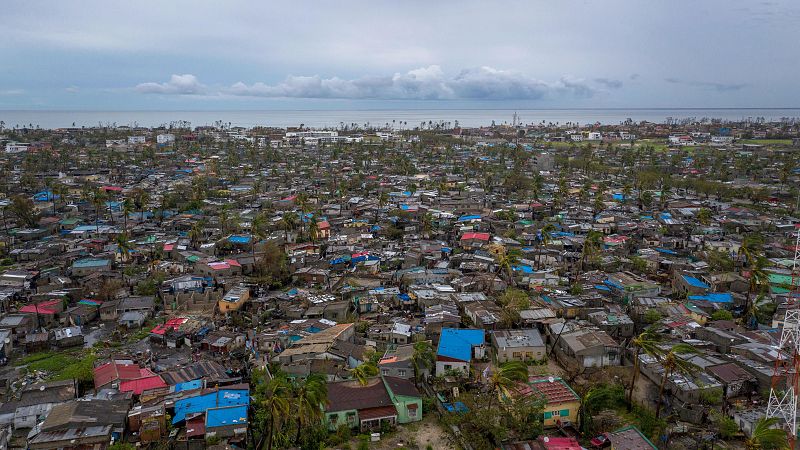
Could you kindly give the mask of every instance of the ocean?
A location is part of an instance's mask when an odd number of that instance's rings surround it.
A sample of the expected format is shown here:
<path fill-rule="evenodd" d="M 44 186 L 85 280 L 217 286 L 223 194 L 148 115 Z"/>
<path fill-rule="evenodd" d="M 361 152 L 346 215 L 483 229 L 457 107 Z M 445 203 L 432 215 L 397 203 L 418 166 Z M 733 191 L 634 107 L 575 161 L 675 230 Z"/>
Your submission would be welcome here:
<path fill-rule="evenodd" d="M 784 118 L 800 118 L 800 108 L 766 109 L 753 108 L 715 109 L 681 109 L 638 108 L 632 109 L 447 109 L 303 110 L 245 110 L 213 111 L 116 111 L 10 110 L 0 111 L 0 118 L 7 128 L 33 125 L 43 128 L 55 128 L 75 126 L 120 125 L 154 127 L 176 121 L 188 121 L 193 126 L 212 125 L 218 121 L 235 126 L 251 127 L 256 126 L 286 127 L 303 125 L 310 128 L 339 127 L 341 123 L 350 124 L 381 126 L 388 124 L 397 128 L 414 128 L 422 123 L 445 121 L 469 127 L 506 123 L 511 124 L 516 112 L 518 122 L 525 124 L 535 124 L 543 122 L 589 124 L 593 123 L 618 124 L 629 118 L 636 122 L 643 121 L 662 123 L 668 119 L 709 118 L 736 121 L 763 117 L 766 121 L 775 121 Z"/>

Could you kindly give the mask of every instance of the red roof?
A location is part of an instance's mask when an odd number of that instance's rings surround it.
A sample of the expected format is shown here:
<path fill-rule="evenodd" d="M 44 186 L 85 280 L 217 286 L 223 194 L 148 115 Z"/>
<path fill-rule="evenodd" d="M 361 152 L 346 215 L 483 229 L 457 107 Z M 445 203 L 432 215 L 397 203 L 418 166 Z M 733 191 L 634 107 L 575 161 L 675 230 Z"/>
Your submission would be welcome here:
<path fill-rule="evenodd" d="M 205 413 L 198 415 L 191 419 L 187 419 L 185 428 L 187 437 L 205 436 Z"/>
<path fill-rule="evenodd" d="M 168 386 L 157 374 L 149 376 L 121 382 L 119 388 L 120 392 L 132 392 L 136 395 L 140 395 L 143 391 L 156 388 L 164 387 Z"/>
<path fill-rule="evenodd" d="M 321 221 L 317 223 L 318 228 L 321 230 L 330 228 L 330 226 L 329 222 L 325 221 Z"/>
<path fill-rule="evenodd" d="M 541 437 L 540 440 L 546 450 L 581 450 L 582 448 L 579 443 L 575 438 L 569 437 Z"/>
<path fill-rule="evenodd" d="M 172 251 L 174 248 L 174 243 L 168 243 L 170 244 L 165 244 L 163 248 L 164 251 Z"/>
<path fill-rule="evenodd" d="M 382 407 L 371 408 L 360 410 L 358 412 L 359 420 L 361 421 L 377 419 L 394 416 L 397 416 L 397 409 L 393 406 L 384 406 Z"/>
<path fill-rule="evenodd" d="M 229 266 L 234 267 L 241 267 L 240 263 L 236 260 L 232 259 L 226 259 L 225 261 Z"/>
<path fill-rule="evenodd" d="M 119 364 L 113 361 L 94 368 L 94 376 L 95 390 L 115 381 L 128 381 L 154 375 L 149 369 L 143 369 L 135 364 Z"/>
<path fill-rule="evenodd" d="M 490 237 L 490 233 L 475 232 L 471 232 L 469 233 L 465 233 L 461 238 L 462 242 L 463 240 L 467 240 L 474 239 L 484 241 L 488 241 Z"/>
<path fill-rule="evenodd" d="M 102 189 L 106 191 L 122 192 L 123 190 L 123 188 L 115 186 L 102 186 Z"/>
<path fill-rule="evenodd" d="M 29 304 L 24 306 L 20 308 L 20 312 L 26 313 L 52 315 L 58 312 L 54 307 L 62 302 L 59 298 L 46 301 L 35 304 Z"/>
<path fill-rule="evenodd" d="M 175 330 L 179 329 L 181 325 L 189 319 L 183 318 L 174 318 L 167 320 L 166 324 L 161 324 L 152 329 L 151 333 L 159 335 L 163 335 L 170 329 Z"/>

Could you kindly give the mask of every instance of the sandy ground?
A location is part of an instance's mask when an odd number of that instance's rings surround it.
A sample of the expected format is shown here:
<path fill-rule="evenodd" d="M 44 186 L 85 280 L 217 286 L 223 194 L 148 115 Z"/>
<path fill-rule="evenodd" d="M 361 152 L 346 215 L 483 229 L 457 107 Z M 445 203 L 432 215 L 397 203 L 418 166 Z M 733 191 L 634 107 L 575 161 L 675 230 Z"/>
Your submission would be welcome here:
<path fill-rule="evenodd" d="M 451 440 L 450 436 L 437 422 L 435 414 L 431 413 L 426 416 L 422 422 L 400 426 L 396 431 L 392 433 L 387 437 L 382 438 L 380 442 L 371 443 L 370 449 L 385 450 L 396 449 L 402 447 L 409 449 L 417 449 L 424 450 L 429 445 L 436 450 L 455 450 L 458 448 Z"/>

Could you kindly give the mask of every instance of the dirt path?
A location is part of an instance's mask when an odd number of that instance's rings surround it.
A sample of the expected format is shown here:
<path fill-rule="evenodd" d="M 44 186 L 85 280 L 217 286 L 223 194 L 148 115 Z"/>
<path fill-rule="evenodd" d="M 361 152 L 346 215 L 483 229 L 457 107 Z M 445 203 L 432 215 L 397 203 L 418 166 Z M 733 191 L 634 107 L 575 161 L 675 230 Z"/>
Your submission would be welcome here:
<path fill-rule="evenodd" d="M 449 434 L 437 423 L 435 414 L 428 414 L 422 422 L 400 426 L 394 433 L 378 442 L 374 443 L 370 446 L 371 449 L 384 450 L 396 449 L 402 447 L 409 449 L 416 449 L 425 450 L 429 445 L 432 449 L 439 450 L 456 450 L 458 447 L 452 442 Z"/>

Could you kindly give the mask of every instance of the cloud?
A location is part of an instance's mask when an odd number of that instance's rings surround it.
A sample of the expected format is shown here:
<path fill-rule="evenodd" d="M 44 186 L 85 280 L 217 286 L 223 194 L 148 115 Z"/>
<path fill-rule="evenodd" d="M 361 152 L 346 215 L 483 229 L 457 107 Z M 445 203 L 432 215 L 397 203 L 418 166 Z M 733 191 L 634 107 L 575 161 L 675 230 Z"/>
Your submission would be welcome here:
<path fill-rule="evenodd" d="M 698 81 L 684 80 L 676 78 L 665 78 L 666 83 L 679 84 L 691 87 L 701 88 L 707 90 L 713 90 L 719 92 L 727 92 L 738 91 L 747 86 L 745 83 L 726 83 L 714 82 Z"/>
<path fill-rule="evenodd" d="M 68 93 L 78 93 L 80 92 L 80 88 L 76 86 L 70 86 L 64 89 Z"/>
<path fill-rule="evenodd" d="M 184 95 L 200 95 L 206 93 L 206 86 L 199 82 L 196 76 L 189 74 L 185 74 L 181 75 L 173 74 L 167 82 L 162 83 L 150 82 L 138 84 L 135 88 L 138 92 L 146 94 Z"/>
<path fill-rule="evenodd" d="M 609 89 L 620 89 L 623 85 L 622 81 L 614 79 L 602 78 L 595 78 L 593 81 L 598 84 L 603 86 Z"/>
<path fill-rule="evenodd" d="M 5 90 L 0 90 L 0 95 L 7 96 L 23 95 L 27 92 L 26 91 L 22 89 L 9 89 Z"/>
<path fill-rule="evenodd" d="M 598 90 L 583 79 L 564 77 L 555 82 L 546 82 L 515 71 L 501 70 L 486 66 L 462 70 L 454 76 L 447 76 L 439 65 L 432 65 L 389 76 L 371 76 L 352 79 L 345 79 L 337 77 L 325 78 L 318 76 L 290 76 L 280 83 L 272 84 L 257 82 L 250 85 L 240 82 L 219 91 L 223 94 L 234 96 L 278 98 L 374 99 L 393 100 L 535 100 L 549 96 L 568 95 L 584 98 L 593 96 Z"/>

